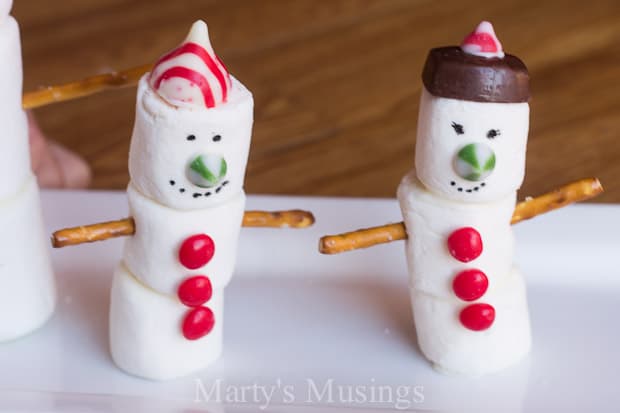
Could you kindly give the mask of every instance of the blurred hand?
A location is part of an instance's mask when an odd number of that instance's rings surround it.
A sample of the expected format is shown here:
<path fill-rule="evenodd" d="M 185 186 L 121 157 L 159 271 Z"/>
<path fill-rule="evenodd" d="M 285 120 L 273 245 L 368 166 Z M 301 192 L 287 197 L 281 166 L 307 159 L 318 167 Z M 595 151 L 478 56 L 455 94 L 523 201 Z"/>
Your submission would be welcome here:
<path fill-rule="evenodd" d="M 46 188 L 55 188 L 78 189 L 88 187 L 91 181 L 91 171 L 89 165 L 80 157 L 57 143 L 47 139 L 39 127 L 32 112 L 28 111 L 29 137 L 30 150 L 32 167 L 40 186 Z"/>

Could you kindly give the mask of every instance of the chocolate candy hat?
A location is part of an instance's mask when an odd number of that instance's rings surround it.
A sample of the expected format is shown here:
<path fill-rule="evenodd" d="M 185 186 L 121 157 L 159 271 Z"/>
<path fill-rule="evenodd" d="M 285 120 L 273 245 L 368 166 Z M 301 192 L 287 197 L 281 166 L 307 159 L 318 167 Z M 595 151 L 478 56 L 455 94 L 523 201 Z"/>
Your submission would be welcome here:
<path fill-rule="evenodd" d="M 516 103 L 529 101 L 529 75 L 526 67 L 520 59 L 510 54 L 504 54 L 501 44 L 495 34 L 491 23 L 484 21 L 478 25 L 475 31 L 468 35 L 460 46 L 454 46 L 435 48 L 429 52 L 423 71 L 422 79 L 425 87 L 434 96 L 481 102 Z"/>

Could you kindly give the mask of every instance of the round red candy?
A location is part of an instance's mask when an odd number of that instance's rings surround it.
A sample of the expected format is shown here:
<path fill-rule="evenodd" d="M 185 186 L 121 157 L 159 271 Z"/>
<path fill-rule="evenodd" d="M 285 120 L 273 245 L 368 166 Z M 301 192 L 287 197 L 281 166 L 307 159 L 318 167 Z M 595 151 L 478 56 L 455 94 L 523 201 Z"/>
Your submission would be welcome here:
<path fill-rule="evenodd" d="M 214 314 L 208 307 L 197 307 L 188 311 L 183 321 L 182 329 L 184 337 L 188 340 L 196 340 L 201 338 L 208 334 L 213 328 L 215 324 Z"/>
<path fill-rule="evenodd" d="M 460 314 L 460 320 L 462 325 L 467 328 L 474 331 L 482 331 L 488 329 L 493 324 L 495 317 L 495 310 L 493 306 L 483 303 L 476 303 L 468 306 L 463 309 Z"/>
<path fill-rule="evenodd" d="M 179 251 L 179 260 L 183 266 L 189 269 L 197 269 L 207 264 L 213 257 L 215 250 L 215 244 L 211 237 L 205 234 L 197 234 L 186 239 L 182 244 Z"/>
<path fill-rule="evenodd" d="M 461 272 L 453 279 L 453 290 L 457 297 L 465 301 L 473 301 L 483 296 L 488 288 L 488 278 L 483 272 L 477 269 L 470 269 Z"/>
<path fill-rule="evenodd" d="M 205 276 L 199 275 L 187 279 L 182 282 L 178 289 L 178 296 L 181 302 L 187 306 L 192 307 L 196 307 L 200 306 L 209 300 L 212 295 L 212 286 L 210 280 Z"/>
<path fill-rule="evenodd" d="M 453 232 L 448 239 L 448 247 L 451 255 L 458 260 L 462 262 L 469 262 L 479 257 L 483 250 L 483 246 L 481 237 L 478 231 L 470 227 L 464 227 Z"/>

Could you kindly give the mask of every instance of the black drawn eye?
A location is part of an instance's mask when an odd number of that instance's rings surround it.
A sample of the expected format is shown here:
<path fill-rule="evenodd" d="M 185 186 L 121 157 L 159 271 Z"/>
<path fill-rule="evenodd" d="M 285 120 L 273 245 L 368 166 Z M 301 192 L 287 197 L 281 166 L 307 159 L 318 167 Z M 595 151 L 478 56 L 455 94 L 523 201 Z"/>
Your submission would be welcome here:
<path fill-rule="evenodd" d="M 496 129 L 492 129 L 487 132 L 487 138 L 492 139 L 493 139 L 500 135 L 500 130 Z"/>
<path fill-rule="evenodd" d="M 453 121 L 451 125 L 455 131 L 457 135 L 460 135 L 464 134 L 464 129 L 462 125 L 454 122 Z"/>
<path fill-rule="evenodd" d="M 214 142 L 218 142 L 222 139 L 221 135 L 218 134 L 218 135 L 213 136 L 212 141 Z"/>
<path fill-rule="evenodd" d="M 196 140 L 196 136 L 192 134 L 193 135 L 188 135 L 186 139 L 189 141 L 193 141 Z"/>

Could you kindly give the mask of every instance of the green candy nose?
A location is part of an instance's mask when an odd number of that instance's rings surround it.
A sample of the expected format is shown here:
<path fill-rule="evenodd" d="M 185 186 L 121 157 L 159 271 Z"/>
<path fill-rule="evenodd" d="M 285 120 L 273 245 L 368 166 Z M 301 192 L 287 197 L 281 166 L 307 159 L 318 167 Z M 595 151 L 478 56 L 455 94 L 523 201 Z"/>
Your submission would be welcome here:
<path fill-rule="evenodd" d="M 473 143 L 465 146 L 457 153 L 454 159 L 453 167 L 458 176 L 469 181 L 481 181 L 488 177 L 493 171 L 495 167 L 496 161 L 495 153 L 490 147 L 483 143 Z"/>
<path fill-rule="evenodd" d="M 204 188 L 209 188 L 214 187 L 224 180 L 227 172 L 227 164 L 224 158 L 220 155 L 208 154 L 202 154 L 195 157 L 188 165 L 186 171 L 186 175 L 189 181 L 195 185 Z"/>

